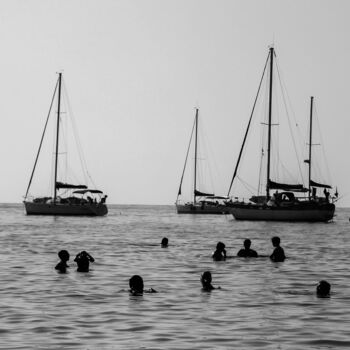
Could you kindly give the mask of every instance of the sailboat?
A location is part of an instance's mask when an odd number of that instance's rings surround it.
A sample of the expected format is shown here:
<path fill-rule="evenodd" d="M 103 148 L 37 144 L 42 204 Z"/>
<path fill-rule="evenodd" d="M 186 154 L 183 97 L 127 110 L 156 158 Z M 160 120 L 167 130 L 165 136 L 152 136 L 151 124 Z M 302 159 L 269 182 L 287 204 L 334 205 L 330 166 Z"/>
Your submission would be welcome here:
<path fill-rule="evenodd" d="M 198 154 L 198 118 L 199 110 L 200 109 L 196 108 L 195 118 L 191 134 L 190 141 L 187 152 L 185 160 L 185 164 L 183 170 L 181 178 L 177 197 L 176 202 L 177 214 L 220 214 L 227 213 L 227 209 L 223 201 L 224 200 L 229 198 L 225 196 L 217 196 L 214 194 L 204 192 L 197 189 L 197 176 Z M 193 201 L 188 202 L 184 203 L 179 199 L 182 194 L 182 186 L 191 144 L 192 143 L 193 133 L 195 134 L 194 147 L 194 166 L 193 197 Z"/>
<path fill-rule="evenodd" d="M 237 197 L 235 201 L 232 200 L 225 202 L 235 219 L 240 220 L 292 221 L 319 222 L 327 222 L 333 218 L 335 210 L 335 203 L 336 197 L 330 198 L 330 194 L 328 190 L 332 186 L 313 181 L 311 176 L 312 162 L 312 125 L 313 103 L 313 97 L 311 98 L 310 115 L 309 153 L 308 159 L 304 162 L 308 164 L 308 186 L 306 187 L 302 184 L 295 184 L 281 183 L 273 180 L 271 173 L 271 153 L 273 145 L 271 141 L 271 129 L 273 125 L 272 116 L 272 106 L 273 62 L 275 54 L 273 46 L 271 47 L 267 58 L 257 94 L 237 162 L 228 193 L 229 196 L 234 181 L 237 176 L 238 168 L 247 137 L 258 96 L 267 65 L 269 61 L 269 86 L 268 119 L 267 155 L 266 178 L 266 191 L 265 195 L 258 194 L 251 197 L 248 202 L 244 200 L 240 202 Z M 323 188 L 324 196 L 317 196 L 317 188 Z M 308 193 L 308 195 L 300 196 L 300 193 Z"/>
<path fill-rule="evenodd" d="M 88 188 L 86 184 L 75 184 L 67 183 L 58 179 L 58 175 L 60 147 L 59 143 L 60 137 L 61 112 L 62 88 L 62 73 L 59 73 L 46 122 L 35 161 L 25 196 L 23 201 L 27 215 L 53 215 L 76 216 L 102 216 L 107 214 L 108 210 L 105 202 L 107 197 L 102 191 L 95 189 Z M 54 175 L 52 192 L 49 196 L 34 197 L 29 195 L 29 193 L 43 143 L 45 134 L 55 97 L 57 98 L 57 115 L 55 135 L 54 168 Z"/>

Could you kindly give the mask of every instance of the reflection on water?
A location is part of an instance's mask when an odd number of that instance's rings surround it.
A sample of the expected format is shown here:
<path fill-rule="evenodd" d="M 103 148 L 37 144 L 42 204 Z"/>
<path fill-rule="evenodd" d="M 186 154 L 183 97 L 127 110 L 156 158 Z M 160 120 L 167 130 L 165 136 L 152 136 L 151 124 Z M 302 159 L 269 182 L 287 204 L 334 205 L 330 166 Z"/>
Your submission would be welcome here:
<path fill-rule="evenodd" d="M 0 306 L 2 321 L 0 327 L 0 349 L 118 349 L 225 349 L 229 348 L 248 349 L 256 348 L 273 349 L 322 349 L 350 347 L 350 298 L 348 252 L 350 248 L 349 221 L 350 210 L 339 209 L 334 224 L 304 224 L 255 222 L 238 222 L 227 216 L 178 216 L 172 206 L 111 206 L 109 215 L 104 218 L 29 217 L 24 215 L 22 206 L 2 204 L 0 214 L 1 271 Z M 272 263 L 268 258 L 246 259 L 231 258 L 224 262 L 213 262 L 210 257 L 218 241 L 225 242 L 228 255 L 236 255 L 246 237 L 252 239 L 252 248 L 265 256 L 273 252 L 270 240 L 273 235 L 279 235 L 288 258 L 284 263 Z M 134 274 L 142 275 L 146 289 L 153 287 L 160 293 L 130 296 L 128 292 L 128 280 Z M 94 255 L 95 260 L 89 273 L 78 273 L 73 258 L 82 249 Z M 53 270 L 58 261 L 57 251 L 67 249 L 71 256 L 69 274 L 60 274 Z M 207 270 L 211 271 L 214 285 L 223 288 L 206 293 L 201 290 L 200 275 Z M 316 284 L 323 278 L 332 284 L 332 298 L 317 298 L 315 292 Z M 164 236 L 169 237 L 169 248 L 161 248 L 160 242 Z"/>

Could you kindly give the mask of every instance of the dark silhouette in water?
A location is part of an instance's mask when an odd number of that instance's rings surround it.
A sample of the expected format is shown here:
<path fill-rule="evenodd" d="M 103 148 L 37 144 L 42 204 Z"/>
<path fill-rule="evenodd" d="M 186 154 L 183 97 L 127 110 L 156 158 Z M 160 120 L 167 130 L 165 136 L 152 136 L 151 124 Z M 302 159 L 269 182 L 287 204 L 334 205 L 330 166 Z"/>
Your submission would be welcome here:
<path fill-rule="evenodd" d="M 61 261 L 55 266 L 55 269 L 59 271 L 61 273 L 66 273 L 66 269 L 70 266 L 67 265 L 67 261 L 69 260 L 70 256 L 67 250 L 61 250 L 58 254 L 59 257 Z"/>
<path fill-rule="evenodd" d="M 161 247 L 164 248 L 168 247 L 168 238 L 164 237 L 161 242 Z"/>
<path fill-rule="evenodd" d="M 275 262 L 282 262 L 284 261 L 286 257 L 284 253 L 284 251 L 282 247 L 280 247 L 280 238 L 276 236 L 271 239 L 272 243 L 272 244 L 275 248 L 273 252 L 270 257 L 271 260 Z"/>
<path fill-rule="evenodd" d="M 148 290 L 144 290 L 144 285 L 142 277 L 138 275 L 135 275 L 131 277 L 129 281 L 130 293 L 133 295 L 141 295 L 144 293 L 156 293 L 156 291 L 152 288 L 151 288 Z"/>
<path fill-rule="evenodd" d="M 85 251 L 83 251 L 76 255 L 74 261 L 77 262 L 78 267 L 77 270 L 79 272 L 89 272 L 89 263 L 92 262 L 92 263 L 94 262 L 94 258 L 88 253 Z"/>
<path fill-rule="evenodd" d="M 245 239 L 244 242 L 244 249 L 239 250 L 239 251 L 237 254 L 238 257 L 258 257 L 258 255 L 256 251 L 252 249 L 250 249 L 251 244 L 251 240 L 249 239 Z"/>
<path fill-rule="evenodd" d="M 328 297 L 330 294 L 331 284 L 324 280 L 321 280 L 318 284 L 316 288 L 316 292 L 318 297 Z"/>
<path fill-rule="evenodd" d="M 226 255 L 225 244 L 221 242 L 218 242 L 216 248 L 215 252 L 214 252 L 212 257 L 214 261 L 219 261 L 226 260 Z"/>
<path fill-rule="evenodd" d="M 211 283 L 212 281 L 212 276 L 210 271 L 205 271 L 201 276 L 202 290 L 206 291 L 210 291 L 214 289 L 220 289 L 220 287 L 215 288 Z"/>

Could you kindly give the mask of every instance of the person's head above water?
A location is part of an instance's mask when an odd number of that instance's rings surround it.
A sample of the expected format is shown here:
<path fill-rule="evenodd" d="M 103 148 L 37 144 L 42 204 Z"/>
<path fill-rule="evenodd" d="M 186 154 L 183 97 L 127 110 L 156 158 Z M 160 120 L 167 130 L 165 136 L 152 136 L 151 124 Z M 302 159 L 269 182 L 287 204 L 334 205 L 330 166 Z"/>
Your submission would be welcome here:
<path fill-rule="evenodd" d="M 133 275 L 129 280 L 130 292 L 140 294 L 142 294 L 144 289 L 144 285 L 142 277 L 138 275 Z"/>
<path fill-rule="evenodd" d="M 316 290 L 317 295 L 320 296 L 329 296 L 331 287 L 330 283 L 324 280 L 321 280 L 318 284 Z"/>
<path fill-rule="evenodd" d="M 66 273 L 69 266 L 67 265 L 67 261 L 68 261 L 70 257 L 68 251 L 66 250 L 62 250 L 58 252 L 58 255 L 60 259 L 60 261 L 55 267 L 55 269 L 62 273 Z"/>
<path fill-rule="evenodd" d="M 249 239 L 245 239 L 244 241 L 244 245 L 245 249 L 248 249 L 246 250 L 250 249 L 251 244 L 251 240 Z"/>
<path fill-rule="evenodd" d="M 161 246 L 164 247 L 168 247 L 168 238 L 164 237 L 161 242 Z"/>
<path fill-rule="evenodd" d="M 212 279 L 211 272 L 209 271 L 205 271 L 201 276 L 201 281 L 203 288 L 210 286 L 211 286 Z"/>
<path fill-rule="evenodd" d="M 93 257 L 88 253 L 85 251 L 81 251 L 81 252 L 77 254 L 74 260 L 76 262 L 77 262 L 78 267 L 77 271 L 80 272 L 89 272 L 89 263 L 92 262 L 92 263 L 95 261 Z"/>
<path fill-rule="evenodd" d="M 216 249 L 220 251 L 223 251 L 225 248 L 225 244 L 219 241 L 217 244 Z"/>
<path fill-rule="evenodd" d="M 58 255 L 61 260 L 65 262 L 69 260 L 70 256 L 67 250 L 62 250 L 58 252 Z"/>
<path fill-rule="evenodd" d="M 272 240 L 272 244 L 274 247 L 278 247 L 280 244 L 280 238 L 278 236 L 274 236 L 273 238 L 272 236 L 271 242 Z"/>

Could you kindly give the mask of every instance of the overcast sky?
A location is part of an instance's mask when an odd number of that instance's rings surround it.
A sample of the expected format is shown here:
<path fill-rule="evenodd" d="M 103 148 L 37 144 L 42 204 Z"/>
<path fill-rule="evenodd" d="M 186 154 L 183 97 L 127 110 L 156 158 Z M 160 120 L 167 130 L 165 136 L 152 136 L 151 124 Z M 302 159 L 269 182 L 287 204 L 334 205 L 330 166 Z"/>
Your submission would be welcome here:
<path fill-rule="evenodd" d="M 308 117 L 310 95 L 314 95 L 332 183 L 343 197 L 338 205 L 350 206 L 349 156 L 350 106 L 349 90 L 350 72 L 350 40 L 349 1 L 340 1 L 222 0 L 152 0 L 126 1 L 91 0 L 29 1 L 2 0 L 0 4 L 0 86 L 1 102 L 0 155 L 1 163 L 0 202 L 21 202 L 26 190 L 58 72 L 62 70 L 89 171 L 97 186 L 109 195 L 108 203 L 171 204 L 175 201 L 195 112 L 194 107 L 198 106 L 213 157 L 218 180 L 214 183 L 216 193 L 226 193 L 228 188 L 269 47 L 274 44 L 295 117 L 304 122 Z M 257 163 L 251 162 L 251 172 L 258 172 Z"/>

